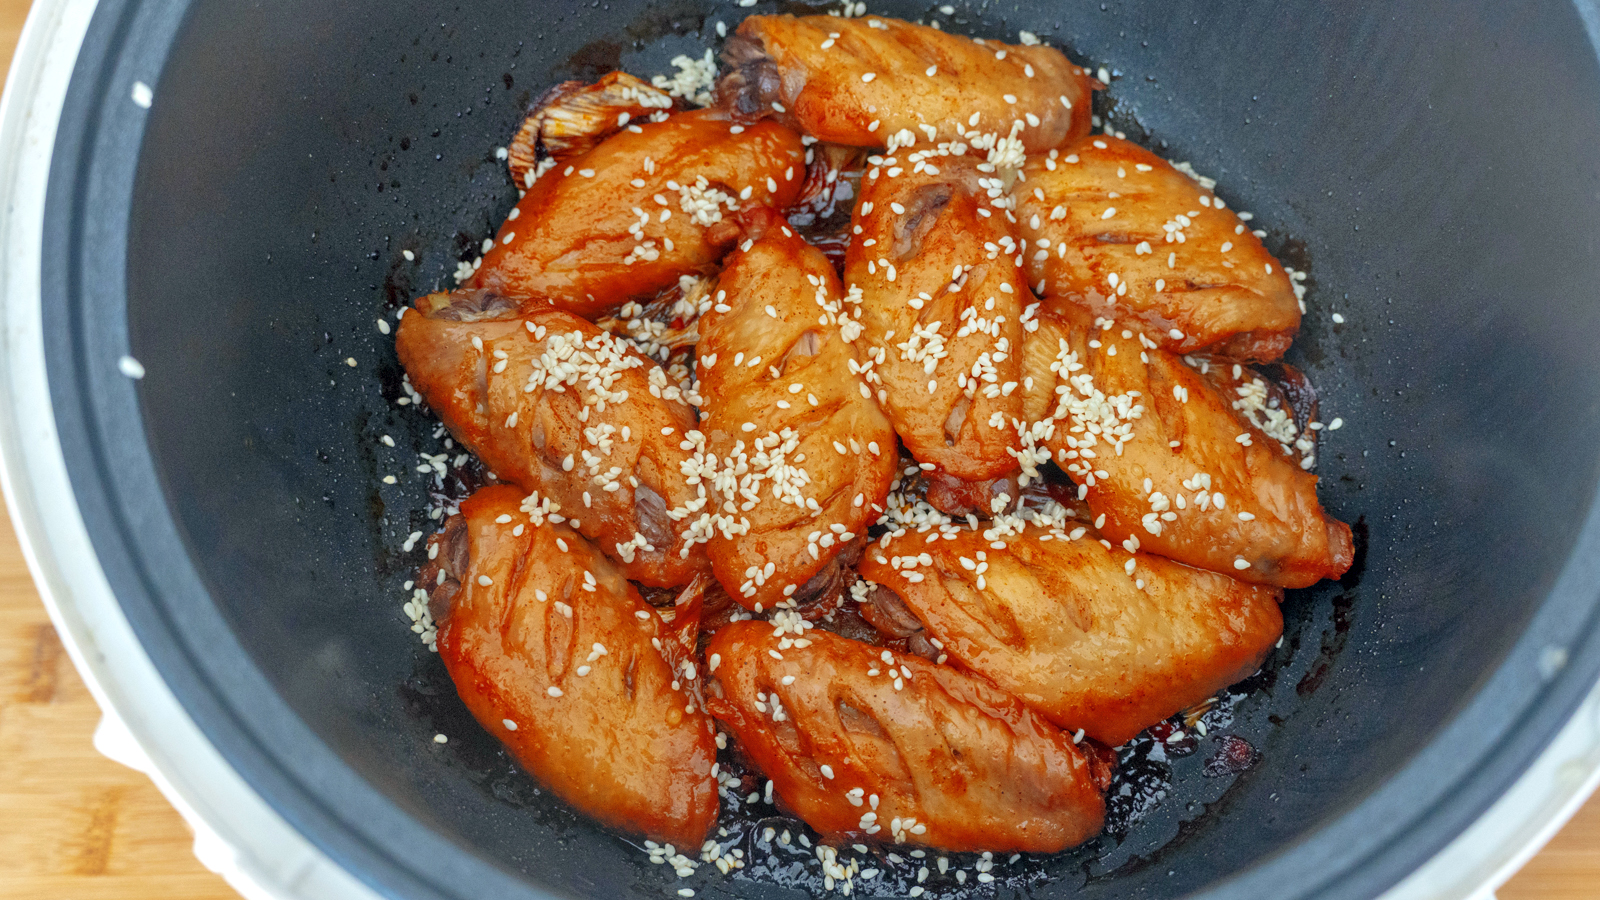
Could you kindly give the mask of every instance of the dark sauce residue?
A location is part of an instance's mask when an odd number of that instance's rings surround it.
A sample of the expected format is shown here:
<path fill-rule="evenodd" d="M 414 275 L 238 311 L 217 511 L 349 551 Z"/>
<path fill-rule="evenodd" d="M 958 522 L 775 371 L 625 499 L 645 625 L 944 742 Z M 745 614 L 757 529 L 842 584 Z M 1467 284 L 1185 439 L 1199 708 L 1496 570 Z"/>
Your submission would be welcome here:
<path fill-rule="evenodd" d="M 1351 624 L 1351 613 L 1355 600 L 1354 593 L 1343 593 L 1333 599 L 1333 627 L 1324 634 L 1316 660 L 1296 686 L 1297 693 L 1303 697 L 1308 697 L 1320 688 L 1347 643 Z"/>

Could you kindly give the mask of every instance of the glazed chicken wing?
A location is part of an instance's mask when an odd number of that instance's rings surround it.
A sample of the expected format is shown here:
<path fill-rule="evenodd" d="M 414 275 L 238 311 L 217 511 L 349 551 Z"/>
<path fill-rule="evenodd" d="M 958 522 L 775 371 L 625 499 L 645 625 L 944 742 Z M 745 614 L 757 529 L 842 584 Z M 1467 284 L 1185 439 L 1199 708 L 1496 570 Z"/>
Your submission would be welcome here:
<path fill-rule="evenodd" d="M 855 234 L 846 255 L 845 285 L 859 293 L 861 336 L 854 344 L 858 359 L 903 442 L 916 459 L 963 480 L 980 481 L 1006 475 L 1017 468 L 1015 421 L 1021 414 L 1020 367 L 1021 312 L 1026 294 L 1015 227 L 994 203 L 1001 189 L 991 167 L 974 156 L 902 151 L 903 157 L 887 157 L 866 174 Z"/>
<path fill-rule="evenodd" d="M 1203 349 L 1244 359 L 1273 360 L 1285 352 L 1298 328 L 1301 312 L 1288 273 L 1233 211 L 1196 181 L 1152 153 L 1132 143 L 1107 135 L 1093 135 L 1051 152 L 1030 157 L 1013 191 L 1022 234 L 1026 240 L 1028 279 L 1041 296 L 1069 298 L 1105 316 L 1140 322 L 1153 340 L 1179 354 Z"/>
<path fill-rule="evenodd" d="M 488 288 L 520 302 L 547 300 L 561 308 L 591 318 L 676 284 L 680 275 L 709 273 L 732 239 L 734 231 L 714 228 L 725 212 L 753 206 L 787 207 L 798 195 L 805 176 L 805 154 L 798 135 L 773 121 L 737 125 L 715 109 L 676 113 L 665 121 L 630 125 L 586 153 L 571 158 L 537 179 L 504 223 L 469 286 Z"/>
<path fill-rule="evenodd" d="M 1081 843 L 1099 831 L 1104 815 L 1103 788 L 1084 753 L 1066 735 L 1012 697 L 965 673 L 815 630 L 799 638 L 776 633 L 771 623 L 746 621 L 721 628 L 709 646 L 708 670 L 716 682 L 708 689 L 707 706 L 770 780 L 782 803 L 824 836 L 848 836 L 961 851 L 1055 852 Z"/>
<path fill-rule="evenodd" d="M 1354 558 L 1350 527 L 1326 515 L 1316 498 L 1317 477 L 1299 467 L 1298 458 L 1246 419 L 1210 382 L 1175 355 L 1159 349 L 1132 323 L 1115 323 L 1066 302 L 1042 314 L 1028 340 L 1056 350 L 1047 367 L 1029 370 L 1036 391 L 1048 384 L 1057 396 L 1053 412 L 1043 423 L 1041 443 L 1076 483 L 1102 534 L 1116 542 L 1249 582 L 1286 587 L 1303 587 L 1344 574 Z M 1036 366 L 1046 354 L 1025 354 Z"/>
<path fill-rule="evenodd" d="M 572 314 L 548 307 L 518 307 L 506 298 L 482 290 L 426 295 L 401 321 L 395 345 L 412 384 L 458 440 L 502 480 L 515 483 L 611 555 L 630 579 L 655 587 L 680 586 L 708 567 L 703 552 L 695 552 L 691 529 L 708 502 L 706 486 L 691 482 L 682 467 L 689 456 L 681 443 L 696 424 L 695 414 L 659 367 L 617 339 Z"/>
<path fill-rule="evenodd" d="M 607 137 L 623 129 L 633 118 L 643 119 L 673 108 L 675 102 L 666 92 L 624 72 L 614 70 L 590 85 L 577 81 L 564 81 L 546 91 L 533 106 L 507 148 L 508 170 L 519 189 L 531 188 L 540 175 L 541 152 L 546 170 L 575 155 L 591 150 Z"/>
<path fill-rule="evenodd" d="M 729 594 L 753 610 L 772 609 L 787 599 L 802 602 L 813 594 L 811 582 L 879 516 L 897 465 L 896 437 L 886 418 L 851 369 L 852 355 L 840 326 L 844 295 L 837 276 L 822 252 L 806 244 L 774 211 L 760 210 L 740 215 L 748 240 L 730 256 L 714 292 L 715 305 L 700 319 L 697 369 L 704 403 L 700 426 L 709 452 L 722 461 L 725 516 L 737 524 L 736 533 L 717 532 L 709 542 L 713 570 Z"/>
<path fill-rule="evenodd" d="M 484 728 L 504 743 L 521 765 L 566 802 L 612 827 L 689 847 L 699 847 L 717 816 L 714 734 L 707 716 L 653 644 L 667 633 L 658 616 L 612 563 L 576 532 L 521 510 L 522 493 L 511 486 L 485 487 L 464 502 L 440 541 L 433 604 L 443 616 L 437 647 L 464 703 Z"/>
<path fill-rule="evenodd" d="M 925 541 L 921 535 L 906 534 L 868 550 L 859 569 L 863 577 L 896 595 L 951 657 L 985 676 L 1068 731 L 1080 728 L 1106 745 L 1116 747 L 1151 725 L 1254 673 L 1281 633 L 1280 590 L 1248 584 L 1151 555 L 1108 549 L 1080 526 L 1067 533 L 1034 528 L 1003 539 L 1003 549 L 977 530 L 965 530 L 954 540 Z"/>
<path fill-rule="evenodd" d="M 771 115 L 824 142 L 878 148 L 903 132 L 917 142 L 973 141 L 981 135 L 1018 138 L 1029 153 L 1041 151 L 1088 132 L 1093 80 L 1057 50 L 1040 45 L 1020 46 L 972 39 L 896 19 L 774 15 L 747 17 L 728 41 L 721 57 L 731 71 L 717 87 L 718 101 L 743 117 Z"/>

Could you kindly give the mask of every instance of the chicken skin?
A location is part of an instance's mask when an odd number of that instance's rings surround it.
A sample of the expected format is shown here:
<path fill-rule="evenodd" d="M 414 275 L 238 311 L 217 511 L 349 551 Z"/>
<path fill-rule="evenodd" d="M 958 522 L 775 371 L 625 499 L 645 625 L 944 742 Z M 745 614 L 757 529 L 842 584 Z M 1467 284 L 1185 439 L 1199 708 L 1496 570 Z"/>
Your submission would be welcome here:
<path fill-rule="evenodd" d="M 576 809 L 622 831 L 698 848 L 717 817 L 716 746 L 710 720 L 653 643 L 665 635 L 666 627 L 616 566 L 575 531 L 523 511 L 521 491 L 505 484 L 483 488 L 461 504 L 461 513 L 446 529 L 437 554 L 435 605 L 443 615 L 437 646 L 460 696 L 475 718 L 538 780 Z"/>
<path fill-rule="evenodd" d="M 1055 852 L 1078 844 L 1098 833 L 1104 817 L 1103 776 L 1070 738 L 1014 698 L 965 673 L 824 632 L 776 631 L 772 623 L 745 621 L 721 628 L 709 645 L 707 706 L 771 782 L 780 801 L 820 834 L 961 851 Z"/>
<path fill-rule="evenodd" d="M 1233 211 L 1210 191 L 1148 150 L 1109 135 L 1094 135 L 1029 159 L 1013 191 L 1022 233 L 1030 250 L 1026 257 L 1028 279 L 1040 296 L 1069 298 L 1104 316 L 1138 322 L 1163 348 L 1182 354 L 1204 349 L 1241 359 L 1270 360 L 1282 356 L 1299 327 L 1301 311 L 1288 273 Z"/>
<path fill-rule="evenodd" d="M 591 84 L 575 81 L 562 82 L 547 90 L 529 112 L 507 148 L 508 170 L 519 189 L 531 188 L 540 176 L 541 154 L 547 169 L 593 148 L 606 138 L 624 128 L 631 120 L 666 114 L 675 105 L 672 96 L 625 72 L 613 71 Z"/>
<path fill-rule="evenodd" d="M 1020 374 L 1021 312 L 1026 294 L 1015 227 L 994 203 L 1000 188 L 991 166 L 969 154 L 902 151 L 904 158 L 887 157 L 865 175 L 853 239 L 846 254 L 845 284 L 859 300 L 860 338 L 853 342 L 859 364 L 907 449 L 919 461 L 962 480 L 982 481 L 1006 475 L 1017 469 L 1015 421 L 1021 414 Z"/>
<path fill-rule="evenodd" d="M 743 117 L 770 115 L 824 142 L 863 147 L 885 147 L 893 135 L 901 146 L 914 142 L 932 144 L 957 140 L 984 143 L 980 135 L 1017 138 L 1027 152 L 1041 152 L 1089 132 L 1092 89 L 1097 83 L 1059 51 L 1042 45 L 1020 46 L 968 38 L 896 19 L 774 15 L 747 17 L 727 43 L 721 58 L 731 72 L 717 85 L 718 102 Z"/>
<path fill-rule="evenodd" d="M 1045 352 L 1027 353 L 1035 393 L 1048 384 L 1057 399 L 1050 415 L 1032 429 L 1040 444 L 1076 483 L 1102 534 L 1114 542 L 1254 583 L 1295 589 L 1344 574 L 1354 559 L 1350 526 L 1329 517 L 1317 502 L 1317 477 L 1301 468 L 1292 453 L 1248 420 L 1205 378 L 1176 355 L 1161 350 L 1132 323 L 1112 322 L 1067 302 L 1042 312 L 1027 340 L 1055 351 L 1044 368 Z"/>
<path fill-rule="evenodd" d="M 772 609 L 785 601 L 803 602 L 813 594 L 811 581 L 879 516 L 897 464 L 895 431 L 851 368 L 853 357 L 841 324 L 844 292 L 824 253 L 808 245 L 771 209 L 740 214 L 747 240 L 729 258 L 714 291 L 714 306 L 699 319 L 698 376 L 704 403 L 700 425 L 708 452 L 721 461 L 720 485 L 730 529 L 715 533 L 708 543 L 713 570 L 728 593 L 749 609 Z"/>
<path fill-rule="evenodd" d="M 554 513 L 619 562 L 626 577 L 653 587 L 680 586 L 709 567 L 693 531 L 708 497 L 707 486 L 691 482 L 682 467 L 689 456 L 681 443 L 696 424 L 695 413 L 660 368 L 625 343 L 574 315 L 549 307 L 523 307 L 485 290 L 426 295 L 401 321 L 395 345 L 412 384 L 454 435 L 498 477 L 534 494 L 530 502 Z"/>
<path fill-rule="evenodd" d="M 1003 539 L 1003 548 L 977 530 L 964 530 L 953 540 L 926 541 L 920 534 L 905 534 L 868 550 L 859 571 L 880 590 L 892 591 L 949 655 L 1069 731 L 1079 729 L 1108 746 L 1119 746 L 1146 728 L 1255 672 L 1282 632 L 1279 589 L 1247 584 L 1151 555 L 1107 548 L 1081 526 L 1062 533 L 1035 527 Z"/>
<path fill-rule="evenodd" d="M 645 298 L 678 283 L 679 276 L 711 272 L 736 232 L 715 227 L 726 212 L 754 206 L 788 207 L 799 194 L 806 172 L 805 153 L 798 134 L 773 121 L 739 125 L 717 110 L 696 110 L 673 115 L 664 121 L 630 125 L 591 150 L 561 163 L 534 182 L 505 222 L 468 286 L 491 289 L 521 303 L 545 301 L 588 318 L 612 311 L 629 299 Z"/>

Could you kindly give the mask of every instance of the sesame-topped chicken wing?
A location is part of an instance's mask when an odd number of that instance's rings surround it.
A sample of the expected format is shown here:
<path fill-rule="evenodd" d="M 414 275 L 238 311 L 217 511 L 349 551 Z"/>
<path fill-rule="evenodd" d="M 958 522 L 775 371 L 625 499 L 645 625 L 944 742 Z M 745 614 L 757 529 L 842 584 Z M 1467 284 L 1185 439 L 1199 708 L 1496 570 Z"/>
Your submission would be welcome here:
<path fill-rule="evenodd" d="M 521 189 L 531 188 L 540 175 L 541 152 L 546 170 L 574 155 L 588 151 L 607 137 L 625 127 L 633 119 L 662 114 L 674 107 L 674 101 L 668 93 L 624 72 L 612 71 L 590 85 L 577 80 L 562 82 L 545 91 L 530 110 L 507 148 L 508 169 L 515 184 Z"/>
<path fill-rule="evenodd" d="M 611 826 L 658 840 L 698 848 L 717 816 L 716 747 L 710 722 L 691 689 L 692 673 L 674 671 L 655 644 L 667 640 L 668 628 L 611 561 L 575 532 L 522 509 L 522 492 L 506 484 L 483 488 L 464 502 L 439 539 L 431 604 L 442 619 L 437 647 L 462 700 L 484 728 L 505 744 L 516 760 L 565 802 Z"/>
<path fill-rule="evenodd" d="M 1028 289 L 1023 281 L 1018 240 L 1004 209 L 993 205 L 999 182 L 990 165 L 971 155 L 957 155 L 926 152 L 882 159 L 864 178 L 854 237 L 846 254 L 845 285 L 859 293 L 859 321 L 864 332 L 854 343 L 858 360 L 901 439 L 915 458 L 962 480 L 981 481 L 1005 475 L 1017 469 L 1015 421 L 1021 414 L 1020 373 L 1021 312 Z"/>
<path fill-rule="evenodd" d="M 1019 139 L 1027 152 L 1040 152 L 1088 132 L 1092 91 L 1097 82 L 1057 50 L 1042 45 L 1020 46 L 963 37 L 894 18 L 772 15 L 747 17 L 728 41 L 721 57 L 730 71 L 717 86 L 718 102 L 743 117 L 771 115 L 824 142 L 882 148 L 895 135 L 899 143 L 965 141 L 985 143 L 979 136 Z"/>
<path fill-rule="evenodd" d="M 1033 527 L 995 541 L 977 530 L 964 530 L 953 540 L 928 541 L 910 532 L 868 550 L 859 571 L 881 591 L 892 591 L 948 656 L 985 676 L 1068 731 L 1082 728 L 1089 736 L 1114 748 L 1153 724 L 1254 673 L 1283 631 L 1278 589 L 1244 583 L 1155 556 L 1107 548 L 1083 526 L 1063 532 Z"/>
<path fill-rule="evenodd" d="M 1055 852 L 1084 842 L 1100 829 L 1104 815 L 1103 789 L 1110 774 L 1063 733 L 1013 697 L 964 672 L 819 631 L 802 632 L 797 625 L 776 634 L 772 623 L 745 621 L 722 627 L 708 647 L 707 706 L 769 780 L 779 801 L 825 837 L 837 836 L 963 851 Z"/>
<path fill-rule="evenodd" d="M 707 500 L 706 486 L 691 482 L 682 469 L 689 455 L 681 444 L 696 425 L 695 413 L 660 368 L 619 339 L 572 314 L 548 307 L 522 307 L 490 291 L 472 290 L 424 296 L 401 321 L 395 344 L 411 383 L 459 441 L 501 479 L 532 493 L 529 502 L 555 513 L 621 563 L 628 578 L 656 588 L 681 585 L 708 568 L 703 552 L 695 552 L 692 528 Z"/>
<path fill-rule="evenodd" d="M 1249 408 L 1236 409 L 1206 378 L 1175 355 L 1160 349 L 1131 322 L 1115 322 L 1065 302 L 1041 313 L 1028 341 L 1055 353 L 1027 352 L 1034 392 L 1047 384 L 1057 397 L 1052 412 L 1029 431 L 1038 443 L 1024 453 L 1049 453 L 1076 483 L 1102 534 L 1116 542 L 1249 582 L 1294 588 L 1341 576 L 1354 560 L 1350 527 L 1326 515 L 1316 497 L 1317 477 L 1301 467 L 1301 457 L 1252 422 Z"/>
<path fill-rule="evenodd" d="M 1107 135 L 1094 135 L 1029 159 L 1013 190 L 1023 237 L 1030 250 L 1026 257 L 1029 281 L 1041 296 L 1070 298 L 1105 316 L 1136 321 L 1163 347 L 1182 354 L 1202 349 L 1243 359 L 1274 360 L 1287 349 L 1299 325 L 1302 313 L 1288 273 L 1243 221 L 1208 189 L 1154 154 L 1130 142 Z"/>
<path fill-rule="evenodd" d="M 700 426 L 708 452 L 721 461 L 727 531 L 718 531 L 708 543 L 714 572 L 729 594 L 753 610 L 771 609 L 788 599 L 803 603 L 812 593 L 811 581 L 879 516 L 897 464 L 896 437 L 889 423 L 852 368 L 853 358 L 847 340 L 858 326 L 843 315 L 843 291 L 834 270 L 821 251 L 806 244 L 775 211 L 757 210 L 739 216 L 748 239 L 728 259 L 715 289 L 713 306 L 700 320 L 697 368 L 703 404 Z"/>
<path fill-rule="evenodd" d="M 735 231 L 716 227 L 725 212 L 755 206 L 787 207 L 798 195 L 806 173 L 805 154 L 798 135 L 774 121 L 738 125 L 718 110 L 696 110 L 673 115 L 664 121 L 630 125 L 586 153 L 568 159 L 535 181 L 504 223 L 468 286 L 492 289 L 519 302 L 548 302 L 589 318 L 616 308 L 627 300 L 650 296 L 676 283 L 681 275 L 709 273 L 731 242 Z"/>

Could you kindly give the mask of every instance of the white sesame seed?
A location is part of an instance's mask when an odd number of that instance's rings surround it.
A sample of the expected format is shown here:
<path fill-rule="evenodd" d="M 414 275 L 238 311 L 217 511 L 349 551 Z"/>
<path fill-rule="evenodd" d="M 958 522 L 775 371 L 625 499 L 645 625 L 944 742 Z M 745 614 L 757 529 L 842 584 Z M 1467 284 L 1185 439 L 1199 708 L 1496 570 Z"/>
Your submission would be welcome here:
<path fill-rule="evenodd" d="M 516 722 L 508 718 L 502 721 L 503 726 L 508 730 L 512 731 L 516 731 L 518 727 Z"/>
<path fill-rule="evenodd" d="M 134 103 L 142 108 L 147 109 L 151 107 L 153 100 L 153 92 L 149 85 L 141 81 L 135 81 L 132 86 L 131 93 L 131 98 Z"/>

